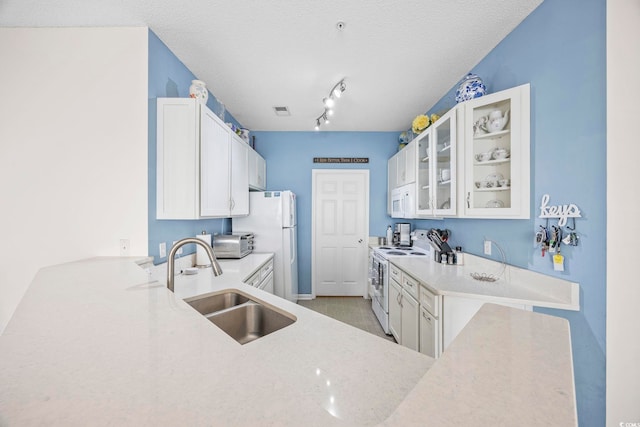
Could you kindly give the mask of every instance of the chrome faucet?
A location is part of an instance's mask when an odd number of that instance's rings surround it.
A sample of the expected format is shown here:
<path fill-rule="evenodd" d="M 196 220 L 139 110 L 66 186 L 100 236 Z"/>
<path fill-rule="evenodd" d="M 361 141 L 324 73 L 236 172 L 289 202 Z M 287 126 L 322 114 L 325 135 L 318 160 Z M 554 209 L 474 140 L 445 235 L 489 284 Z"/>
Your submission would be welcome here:
<path fill-rule="evenodd" d="M 205 250 L 211 262 L 212 269 L 214 276 L 220 276 L 223 272 L 217 260 L 212 247 L 202 240 L 195 238 L 185 238 L 176 242 L 171 249 L 168 256 L 167 269 L 167 286 L 170 291 L 174 292 L 174 281 L 175 259 L 175 254 L 182 246 L 193 243 L 202 246 Z"/>

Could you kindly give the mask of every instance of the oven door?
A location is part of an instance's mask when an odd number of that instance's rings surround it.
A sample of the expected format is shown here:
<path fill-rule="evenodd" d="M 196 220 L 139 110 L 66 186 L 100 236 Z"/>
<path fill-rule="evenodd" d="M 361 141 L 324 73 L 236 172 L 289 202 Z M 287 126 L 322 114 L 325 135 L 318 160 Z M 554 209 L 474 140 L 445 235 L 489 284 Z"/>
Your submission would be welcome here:
<path fill-rule="evenodd" d="M 373 289 L 373 295 L 374 303 L 376 303 L 383 309 L 385 313 L 388 313 L 388 309 L 387 292 L 388 294 L 387 272 L 388 264 L 386 260 L 374 253 L 372 259 L 372 266 L 370 276 Z"/>

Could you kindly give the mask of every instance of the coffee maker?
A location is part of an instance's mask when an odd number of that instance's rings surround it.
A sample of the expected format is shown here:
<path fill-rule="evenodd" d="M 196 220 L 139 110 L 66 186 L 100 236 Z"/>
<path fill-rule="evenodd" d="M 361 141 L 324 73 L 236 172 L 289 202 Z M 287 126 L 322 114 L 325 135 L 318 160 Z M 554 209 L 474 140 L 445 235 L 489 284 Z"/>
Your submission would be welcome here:
<path fill-rule="evenodd" d="M 393 235 L 393 246 L 411 246 L 412 243 L 410 234 L 411 232 L 411 223 L 395 223 L 395 229 Z"/>

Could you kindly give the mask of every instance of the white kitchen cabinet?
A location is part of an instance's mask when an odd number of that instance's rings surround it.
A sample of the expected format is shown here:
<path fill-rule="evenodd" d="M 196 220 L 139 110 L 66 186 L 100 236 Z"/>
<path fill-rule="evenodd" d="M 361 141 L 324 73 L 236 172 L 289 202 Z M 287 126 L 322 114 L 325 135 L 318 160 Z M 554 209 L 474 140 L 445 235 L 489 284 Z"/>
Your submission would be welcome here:
<path fill-rule="evenodd" d="M 397 158 L 395 154 L 388 160 L 387 183 L 387 215 L 392 216 L 392 193 L 393 189 L 397 187 Z M 390 242 L 387 243 L 390 244 Z"/>
<path fill-rule="evenodd" d="M 244 281 L 244 283 L 256 288 L 261 289 L 272 294 L 274 293 L 273 268 L 273 257 L 263 264 L 247 278 Z"/>
<path fill-rule="evenodd" d="M 442 348 L 443 352 L 477 312 L 483 304 L 487 303 L 488 301 L 480 299 L 461 297 L 443 296 L 442 309 L 442 313 L 441 318 L 443 323 L 442 328 Z M 533 307 L 521 304 L 502 303 L 491 301 L 491 303 L 524 310 L 531 311 Z"/>
<path fill-rule="evenodd" d="M 464 102 L 464 169 L 465 173 L 463 199 L 465 217 L 483 218 L 526 219 L 530 218 L 530 89 L 529 84 L 516 87 Z"/>
<path fill-rule="evenodd" d="M 400 285 L 397 281 L 390 278 L 389 283 L 389 294 L 388 298 L 389 308 L 388 306 L 389 314 L 389 329 L 396 341 L 400 344 L 402 343 L 401 333 L 402 323 L 401 314 L 402 316 L 402 308 L 400 304 L 400 300 L 402 295 L 402 289 Z"/>
<path fill-rule="evenodd" d="M 425 131 L 417 137 L 417 202 L 417 217 L 432 217 L 455 216 L 457 212 L 456 206 L 457 196 L 457 109 L 454 108 L 441 117 Z"/>
<path fill-rule="evenodd" d="M 417 281 L 407 275 L 405 275 L 394 265 L 390 264 L 389 269 L 389 323 L 391 333 L 399 344 L 412 349 L 418 351 L 419 347 L 419 305 L 417 297 L 418 287 Z"/>
<path fill-rule="evenodd" d="M 439 317 L 441 312 L 441 297 L 435 294 L 421 284 L 420 291 L 420 352 L 436 359 L 440 356 L 441 340 L 441 325 Z"/>
<path fill-rule="evenodd" d="M 249 148 L 249 188 L 253 190 L 262 191 L 266 190 L 266 162 L 264 158 L 258 153 L 254 149 Z"/>
<path fill-rule="evenodd" d="M 207 107 L 190 98 L 157 98 L 157 212 L 157 219 L 193 219 L 248 215 L 248 147 Z"/>
<path fill-rule="evenodd" d="M 439 356 L 439 320 L 422 305 L 420 307 L 420 321 L 419 330 L 420 334 L 419 345 L 419 351 L 424 354 L 431 357 L 436 358 Z"/>
<path fill-rule="evenodd" d="M 229 184 L 229 214 L 226 216 L 245 216 L 249 214 L 249 182 L 248 159 L 250 147 L 235 134 L 231 131 L 230 147 L 231 145 L 231 158 L 229 162 L 231 181 Z M 220 170 L 216 176 L 221 177 L 224 171 Z"/>
<path fill-rule="evenodd" d="M 402 309 L 401 319 L 402 325 L 401 329 L 402 333 L 402 339 L 401 344 L 404 346 L 417 351 L 419 350 L 419 322 L 420 311 L 418 301 L 404 289 L 402 291 L 402 297 L 400 301 Z"/>
<path fill-rule="evenodd" d="M 417 140 L 415 139 L 412 141 L 396 154 L 397 158 L 397 164 L 396 187 L 397 187 L 412 183 L 416 181 L 416 169 L 417 147 Z"/>

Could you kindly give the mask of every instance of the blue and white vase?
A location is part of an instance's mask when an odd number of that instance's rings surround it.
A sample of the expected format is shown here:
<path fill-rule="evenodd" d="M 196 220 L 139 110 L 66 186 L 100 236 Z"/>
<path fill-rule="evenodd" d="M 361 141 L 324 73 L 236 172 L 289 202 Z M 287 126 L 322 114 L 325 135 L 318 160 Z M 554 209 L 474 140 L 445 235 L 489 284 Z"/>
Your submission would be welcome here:
<path fill-rule="evenodd" d="M 461 81 L 456 91 L 455 99 L 457 103 L 465 101 L 483 96 L 486 92 L 486 87 L 483 82 L 481 78 L 474 74 L 470 73 Z"/>

